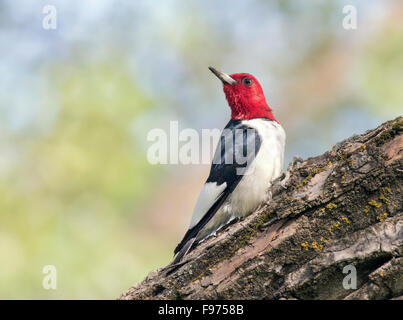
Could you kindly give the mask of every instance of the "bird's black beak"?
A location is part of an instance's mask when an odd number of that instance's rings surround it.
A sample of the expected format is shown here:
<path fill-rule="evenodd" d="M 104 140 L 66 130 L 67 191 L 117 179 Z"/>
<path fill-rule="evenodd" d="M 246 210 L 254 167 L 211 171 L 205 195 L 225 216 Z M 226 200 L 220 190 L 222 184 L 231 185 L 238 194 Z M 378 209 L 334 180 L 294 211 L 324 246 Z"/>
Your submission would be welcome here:
<path fill-rule="evenodd" d="M 224 73 L 219 71 L 212 67 L 209 67 L 209 70 L 217 76 L 223 83 L 224 84 L 228 84 L 232 85 L 237 84 L 237 81 L 230 76 Z"/>

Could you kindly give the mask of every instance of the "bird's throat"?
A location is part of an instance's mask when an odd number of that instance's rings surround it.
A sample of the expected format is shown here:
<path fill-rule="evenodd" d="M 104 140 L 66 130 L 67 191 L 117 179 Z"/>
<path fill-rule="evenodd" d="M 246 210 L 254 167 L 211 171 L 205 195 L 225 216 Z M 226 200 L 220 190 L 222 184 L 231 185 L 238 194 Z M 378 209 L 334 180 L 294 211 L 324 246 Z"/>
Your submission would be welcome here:
<path fill-rule="evenodd" d="M 279 122 L 275 118 L 273 114 L 271 109 L 266 102 L 267 101 L 262 101 L 251 103 L 247 101 L 243 101 L 235 98 L 235 99 L 228 100 L 229 105 L 231 109 L 231 120 L 246 120 L 258 118 L 267 118 Z"/>

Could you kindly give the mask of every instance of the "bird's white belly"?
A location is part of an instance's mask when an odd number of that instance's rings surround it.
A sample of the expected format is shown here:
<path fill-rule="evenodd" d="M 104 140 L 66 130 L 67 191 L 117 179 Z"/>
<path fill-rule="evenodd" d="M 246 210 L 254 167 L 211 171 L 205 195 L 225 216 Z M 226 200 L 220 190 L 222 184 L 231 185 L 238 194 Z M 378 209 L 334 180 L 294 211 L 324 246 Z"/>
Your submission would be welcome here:
<path fill-rule="evenodd" d="M 246 172 L 244 176 L 226 202 L 222 208 L 234 217 L 244 217 L 247 215 L 263 202 L 268 199 L 269 193 L 268 191 L 271 186 L 272 181 L 278 177 L 281 173 L 283 165 L 283 159 L 285 139 L 285 135 L 284 131 L 280 125 L 273 121 L 269 121 L 258 119 L 246 120 L 245 124 L 256 129 L 261 137 L 262 144 L 258 153 L 255 159 Z"/>
<path fill-rule="evenodd" d="M 255 159 L 247 170 L 239 183 L 232 193 L 198 236 L 201 240 L 207 235 L 212 234 L 235 218 L 241 218 L 247 216 L 263 202 L 267 200 L 270 194 L 269 191 L 273 180 L 280 176 L 282 171 L 283 163 L 285 140 L 285 133 L 283 129 L 277 122 L 257 119 L 245 120 L 245 124 L 256 129 L 261 137 L 261 145 Z"/>

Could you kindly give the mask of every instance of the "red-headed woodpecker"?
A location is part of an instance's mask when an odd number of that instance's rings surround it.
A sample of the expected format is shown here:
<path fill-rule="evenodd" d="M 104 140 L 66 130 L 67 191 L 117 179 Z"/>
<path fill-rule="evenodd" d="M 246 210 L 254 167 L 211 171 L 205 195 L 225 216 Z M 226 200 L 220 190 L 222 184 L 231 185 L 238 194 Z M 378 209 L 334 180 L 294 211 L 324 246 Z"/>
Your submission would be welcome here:
<path fill-rule="evenodd" d="M 270 197 L 269 189 L 272 183 L 282 173 L 285 142 L 285 133 L 282 127 L 276 119 L 267 103 L 261 86 L 255 77 L 246 73 L 241 73 L 228 75 L 210 67 L 208 68 L 222 81 L 224 93 L 231 109 L 231 119 L 224 129 L 215 153 L 209 176 L 201 191 L 194 209 L 189 228 L 181 242 L 177 246 L 174 252 L 176 256 L 172 264 L 178 263 L 186 253 L 193 249 L 196 245 L 208 237 L 215 234 L 218 230 L 233 220 L 245 217 Z"/>

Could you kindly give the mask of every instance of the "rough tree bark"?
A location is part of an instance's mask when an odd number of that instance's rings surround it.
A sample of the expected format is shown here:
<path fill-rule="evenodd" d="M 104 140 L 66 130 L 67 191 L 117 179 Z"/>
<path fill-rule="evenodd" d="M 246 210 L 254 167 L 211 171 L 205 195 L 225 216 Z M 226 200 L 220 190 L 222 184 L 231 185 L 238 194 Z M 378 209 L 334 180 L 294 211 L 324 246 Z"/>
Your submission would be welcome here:
<path fill-rule="evenodd" d="M 402 191 L 403 118 L 399 117 L 361 135 L 354 136 L 338 144 L 321 156 L 307 159 L 292 170 L 287 189 L 275 188 L 273 199 L 242 221 L 234 224 L 201 244 L 187 256 L 188 262 L 167 277 L 161 269 L 151 272 L 144 281 L 129 289 L 119 299 L 384 299 L 403 299 L 403 226 Z M 343 267 L 353 264 L 357 273 L 357 288 L 346 290 L 343 286 L 343 280 L 348 274 L 343 274 Z"/>

